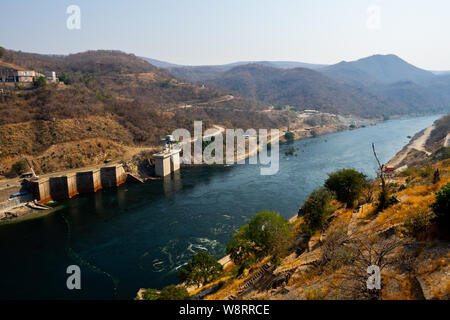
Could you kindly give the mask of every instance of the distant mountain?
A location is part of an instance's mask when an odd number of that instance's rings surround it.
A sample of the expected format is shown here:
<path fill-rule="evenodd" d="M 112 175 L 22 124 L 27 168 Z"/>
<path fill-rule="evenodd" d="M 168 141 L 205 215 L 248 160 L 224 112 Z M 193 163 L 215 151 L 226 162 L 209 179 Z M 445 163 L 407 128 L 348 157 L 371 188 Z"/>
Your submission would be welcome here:
<path fill-rule="evenodd" d="M 132 73 L 157 72 L 167 77 L 167 72 L 158 69 L 154 66 L 132 54 L 128 54 L 117 50 L 103 50 L 89 51 L 67 55 L 46 55 L 9 50 L 9 53 L 14 63 L 26 68 L 33 69 L 50 70 L 60 72 L 88 72 L 97 74 L 118 73 Z"/>
<path fill-rule="evenodd" d="M 184 67 L 181 65 L 179 65 L 163 61 L 150 58 L 142 57 L 138 57 L 140 58 L 155 66 L 159 68 L 167 68 L 180 67 Z"/>
<path fill-rule="evenodd" d="M 256 64 L 251 64 L 237 67 L 222 73 L 214 79 L 205 82 L 210 86 L 227 90 L 258 101 L 278 106 L 293 105 L 300 109 L 316 109 L 329 112 L 344 114 L 351 114 L 366 117 L 371 117 L 384 115 L 439 112 L 445 110 L 450 110 L 450 97 L 444 93 L 450 83 L 445 76 L 439 81 L 435 80 L 426 86 L 419 85 L 411 81 L 396 82 L 392 84 L 379 82 L 373 79 L 373 85 L 368 81 L 364 83 L 342 81 L 320 72 L 304 68 L 286 69 L 285 70 Z M 360 76 L 364 72 L 355 68 L 351 74 Z"/>
<path fill-rule="evenodd" d="M 375 55 L 350 62 L 343 62 L 323 68 L 319 69 L 320 72 L 337 79 L 347 81 L 353 83 L 365 84 L 380 83 L 392 83 L 404 81 L 411 81 L 418 84 L 424 83 L 429 81 L 435 77 L 434 73 L 416 67 L 408 63 L 397 56 L 391 54 L 389 55 Z"/>
<path fill-rule="evenodd" d="M 206 82 L 209 86 L 225 89 L 249 98 L 278 106 L 291 105 L 296 106 L 299 110 L 308 109 L 317 109 L 323 111 L 342 114 L 351 114 L 369 117 L 389 113 L 394 106 L 388 101 L 361 87 L 356 87 L 339 82 L 316 71 L 304 68 L 288 69 L 284 70 L 256 64 L 251 64 L 234 68 L 221 74 L 218 78 Z"/>
<path fill-rule="evenodd" d="M 326 67 L 326 65 L 289 61 L 243 61 L 220 65 L 203 65 L 197 66 L 179 65 L 162 61 L 149 58 L 141 57 L 144 60 L 157 67 L 166 69 L 175 76 L 194 82 L 199 82 L 212 79 L 216 77 L 221 73 L 236 67 L 249 64 L 255 64 L 277 68 L 283 69 L 300 68 L 298 67 L 313 69 L 317 69 Z"/>

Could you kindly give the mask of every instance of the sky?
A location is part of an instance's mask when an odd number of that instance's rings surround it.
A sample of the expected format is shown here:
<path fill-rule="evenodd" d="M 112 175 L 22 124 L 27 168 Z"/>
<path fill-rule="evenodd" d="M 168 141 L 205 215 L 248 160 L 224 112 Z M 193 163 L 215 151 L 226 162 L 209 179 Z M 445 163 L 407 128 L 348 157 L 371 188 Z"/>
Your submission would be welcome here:
<path fill-rule="evenodd" d="M 209 65 L 245 61 L 271 60 L 276 61 L 295 61 L 322 64 L 331 64 L 343 61 L 349 61 L 376 54 L 395 54 L 418 67 L 430 70 L 450 70 L 450 1 L 446 0 L 280 0 L 72 0 L 22 0 L 18 1 L 2 1 L 0 8 L 0 45 L 9 49 L 48 54 L 66 54 L 99 49 L 115 49 L 141 56 L 186 65 Z M 67 13 L 67 8 L 74 4 L 80 8 L 79 30 L 72 12 Z"/>

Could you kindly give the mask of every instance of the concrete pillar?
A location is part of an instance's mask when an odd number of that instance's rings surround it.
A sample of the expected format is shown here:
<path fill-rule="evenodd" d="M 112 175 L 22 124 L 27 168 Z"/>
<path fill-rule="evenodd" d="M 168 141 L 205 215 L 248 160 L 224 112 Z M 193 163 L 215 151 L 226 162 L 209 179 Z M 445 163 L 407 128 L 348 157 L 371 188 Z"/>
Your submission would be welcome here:
<path fill-rule="evenodd" d="M 100 173 L 100 169 L 95 169 L 95 170 L 84 172 L 79 172 L 76 174 L 77 180 L 77 188 L 79 193 L 90 193 L 95 192 L 100 189 L 102 188 L 101 181 Z"/>
<path fill-rule="evenodd" d="M 163 177 L 170 175 L 171 171 L 171 154 L 169 153 L 159 153 L 152 156 L 155 161 L 155 172 L 156 176 Z"/>
<path fill-rule="evenodd" d="M 30 186 L 33 197 L 35 199 L 40 203 L 42 204 L 47 202 L 51 200 L 49 179 L 48 178 L 46 179 L 31 180 L 30 182 Z"/>
<path fill-rule="evenodd" d="M 116 166 L 108 167 L 104 167 L 100 169 L 101 183 L 103 188 L 117 187 L 126 181 L 126 175 L 122 165 L 118 165 Z"/>
<path fill-rule="evenodd" d="M 174 172 L 178 171 L 180 168 L 180 152 L 175 152 L 174 150 L 171 155 L 171 171 Z"/>
<path fill-rule="evenodd" d="M 66 176 L 58 177 L 52 177 L 49 179 L 50 183 L 50 195 L 52 199 L 57 200 L 62 200 L 71 198 L 78 194 L 76 178 L 76 174 L 73 173 Z"/>

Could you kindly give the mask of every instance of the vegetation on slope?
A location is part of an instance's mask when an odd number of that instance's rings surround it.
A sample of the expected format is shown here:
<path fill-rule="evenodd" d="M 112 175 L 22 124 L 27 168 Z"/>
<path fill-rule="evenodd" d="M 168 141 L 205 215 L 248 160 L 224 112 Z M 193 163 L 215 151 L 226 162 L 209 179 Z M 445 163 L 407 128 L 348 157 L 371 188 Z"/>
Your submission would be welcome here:
<path fill-rule="evenodd" d="M 269 116 L 261 111 L 259 104 L 237 97 L 233 100 L 214 103 L 225 96 L 225 92 L 200 87 L 187 83 L 183 83 L 167 73 L 134 56 L 117 51 L 92 51 L 66 56 L 52 56 L 33 54 L 4 50 L 0 64 L 16 64 L 28 69 L 40 71 L 56 70 L 61 79 L 61 84 L 41 84 L 29 89 L 7 86 L 3 88 L 11 93 L 0 97 L 0 144 L 3 150 L 0 156 L 2 167 L 23 156 L 34 157 L 41 154 L 51 146 L 94 137 L 106 138 L 105 142 L 125 146 L 154 146 L 160 144 L 160 139 L 177 128 L 192 130 L 194 120 L 202 120 L 205 129 L 215 124 L 225 124 L 229 126 L 242 128 L 279 127 L 279 118 Z M 63 128 L 69 123 L 78 123 L 79 129 Z M 1 169 L 0 175 L 8 174 L 10 167 Z M 94 116 L 100 125 L 90 123 Z M 179 108 L 187 104 L 194 105 L 190 108 Z M 114 132 L 116 128 L 120 128 L 118 132 Z M 109 122 L 106 126 L 101 124 Z"/>

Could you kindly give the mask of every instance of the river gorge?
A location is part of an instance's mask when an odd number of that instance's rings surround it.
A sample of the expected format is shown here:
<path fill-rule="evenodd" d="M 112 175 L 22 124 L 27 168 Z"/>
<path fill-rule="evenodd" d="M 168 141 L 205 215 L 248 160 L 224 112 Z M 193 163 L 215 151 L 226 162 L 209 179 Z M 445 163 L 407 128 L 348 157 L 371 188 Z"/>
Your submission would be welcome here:
<path fill-rule="evenodd" d="M 280 146 L 280 167 L 277 174 L 266 176 L 260 175 L 260 165 L 205 166 L 185 167 L 170 180 L 160 181 L 149 181 L 144 184 L 122 185 L 116 189 L 102 190 L 94 194 L 80 196 L 53 204 L 60 208 L 46 217 L 0 226 L 0 299 L 132 299 L 140 287 L 159 288 L 178 281 L 176 271 L 188 261 L 193 253 L 206 249 L 218 259 L 225 254 L 225 248 L 233 233 L 254 214 L 265 209 L 279 212 L 285 218 L 292 218 L 312 190 L 320 186 L 330 172 L 343 168 L 354 168 L 371 177 L 375 176 L 376 162 L 371 151 L 371 142 L 375 143 L 380 160 L 385 163 L 407 144 L 410 136 L 432 124 L 440 116 L 432 116 L 401 118 L 354 130 L 333 133 Z M 66 267 L 75 264 L 80 265 L 82 273 L 82 290 L 68 290 L 66 286 Z M 285 151 L 293 147 L 295 151 L 293 155 L 286 155 Z"/>

